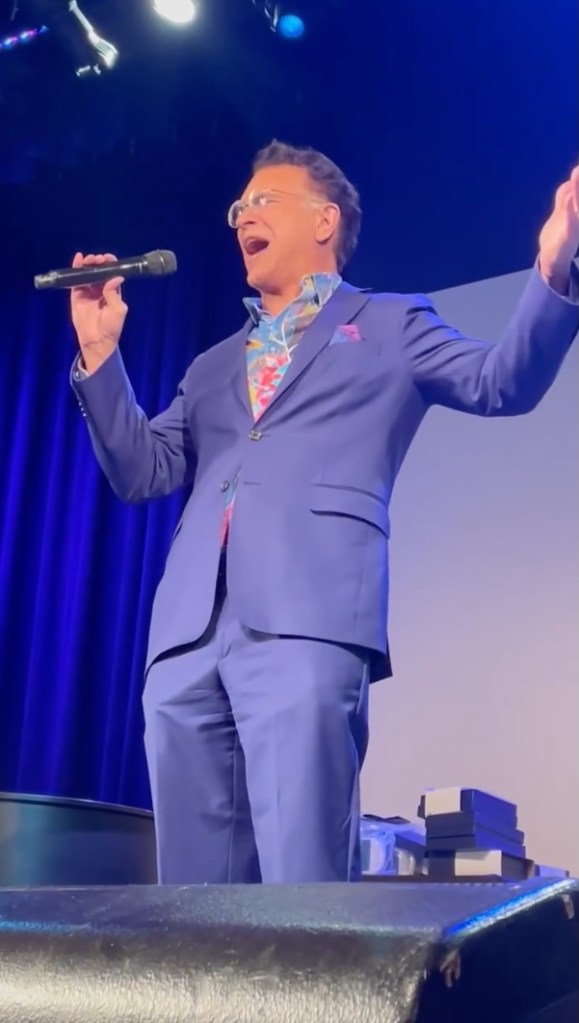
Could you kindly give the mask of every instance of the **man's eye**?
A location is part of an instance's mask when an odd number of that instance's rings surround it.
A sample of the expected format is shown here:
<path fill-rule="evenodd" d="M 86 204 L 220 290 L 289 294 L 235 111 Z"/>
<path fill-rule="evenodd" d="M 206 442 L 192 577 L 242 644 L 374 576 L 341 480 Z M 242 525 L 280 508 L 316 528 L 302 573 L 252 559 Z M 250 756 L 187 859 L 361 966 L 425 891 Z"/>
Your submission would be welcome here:
<path fill-rule="evenodd" d="M 264 193 L 257 195 L 255 200 L 257 205 L 262 207 L 266 205 L 268 201 L 268 196 Z"/>

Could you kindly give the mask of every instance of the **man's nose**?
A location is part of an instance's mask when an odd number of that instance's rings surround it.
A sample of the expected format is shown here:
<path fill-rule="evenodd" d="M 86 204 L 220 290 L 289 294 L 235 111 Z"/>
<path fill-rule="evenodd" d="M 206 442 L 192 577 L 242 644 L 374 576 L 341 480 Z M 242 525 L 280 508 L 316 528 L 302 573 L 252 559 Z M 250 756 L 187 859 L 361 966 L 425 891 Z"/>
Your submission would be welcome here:
<path fill-rule="evenodd" d="M 238 228 L 255 224 L 257 221 L 255 207 L 249 206 L 244 207 L 242 211 L 238 214 L 237 221 L 237 226 Z"/>

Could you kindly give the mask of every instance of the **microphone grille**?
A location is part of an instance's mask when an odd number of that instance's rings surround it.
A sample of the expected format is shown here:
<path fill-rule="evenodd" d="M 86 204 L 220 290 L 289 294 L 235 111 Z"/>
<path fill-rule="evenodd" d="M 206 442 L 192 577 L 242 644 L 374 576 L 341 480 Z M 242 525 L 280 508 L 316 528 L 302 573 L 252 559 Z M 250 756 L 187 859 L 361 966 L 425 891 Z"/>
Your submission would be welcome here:
<path fill-rule="evenodd" d="M 174 252 L 167 250 L 156 250 L 146 254 L 145 258 L 147 269 L 150 274 L 163 276 L 173 274 L 177 269 L 177 260 Z"/>

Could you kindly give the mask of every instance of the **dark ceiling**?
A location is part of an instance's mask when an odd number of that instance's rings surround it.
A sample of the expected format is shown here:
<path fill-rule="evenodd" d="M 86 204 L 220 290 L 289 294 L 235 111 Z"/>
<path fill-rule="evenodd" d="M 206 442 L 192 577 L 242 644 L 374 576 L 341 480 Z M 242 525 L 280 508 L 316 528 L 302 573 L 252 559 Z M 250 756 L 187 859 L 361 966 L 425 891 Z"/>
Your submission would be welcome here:
<path fill-rule="evenodd" d="M 196 187 L 195 201 L 214 206 L 216 217 L 245 179 L 251 152 L 274 136 L 319 147 L 338 161 L 361 189 L 366 213 L 362 246 L 354 268 L 358 282 L 380 287 L 431 289 L 518 269 L 532 262 L 538 228 L 549 207 L 556 184 L 568 173 L 578 154 L 578 0 L 404 0 L 340 0 L 332 4 L 309 0 L 318 17 L 304 40 L 290 43 L 275 36 L 251 0 L 203 0 L 198 22 L 185 31 L 164 24 L 151 10 L 151 0 L 81 0 L 81 7 L 120 51 L 119 67 L 97 81 L 79 81 L 50 35 L 0 56 L 0 199 L 5 227 L 13 237 L 20 230 L 27 251 L 55 228 L 55 203 L 65 224 L 77 215 L 65 203 L 92 175 L 113 189 L 118 177 L 141 181 L 142 192 L 163 190 L 183 202 L 188 180 Z M 7 1 L 0 30 L 8 31 L 12 0 Z"/>

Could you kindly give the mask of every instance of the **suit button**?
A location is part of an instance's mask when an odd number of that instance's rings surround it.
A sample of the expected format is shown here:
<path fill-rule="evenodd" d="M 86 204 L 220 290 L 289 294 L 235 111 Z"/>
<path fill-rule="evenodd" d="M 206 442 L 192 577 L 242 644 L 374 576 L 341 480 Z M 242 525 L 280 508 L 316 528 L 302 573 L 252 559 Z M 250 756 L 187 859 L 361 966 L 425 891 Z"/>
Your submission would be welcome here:
<path fill-rule="evenodd" d="M 252 429 L 249 433 L 249 439 L 256 441 L 262 438 L 262 433 L 258 430 Z"/>
<path fill-rule="evenodd" d="M 229 486 L 229 481 L 225 480 L 220 485 L 220 489 L 222 492 L 226 492 L 228 490 Z"/>

